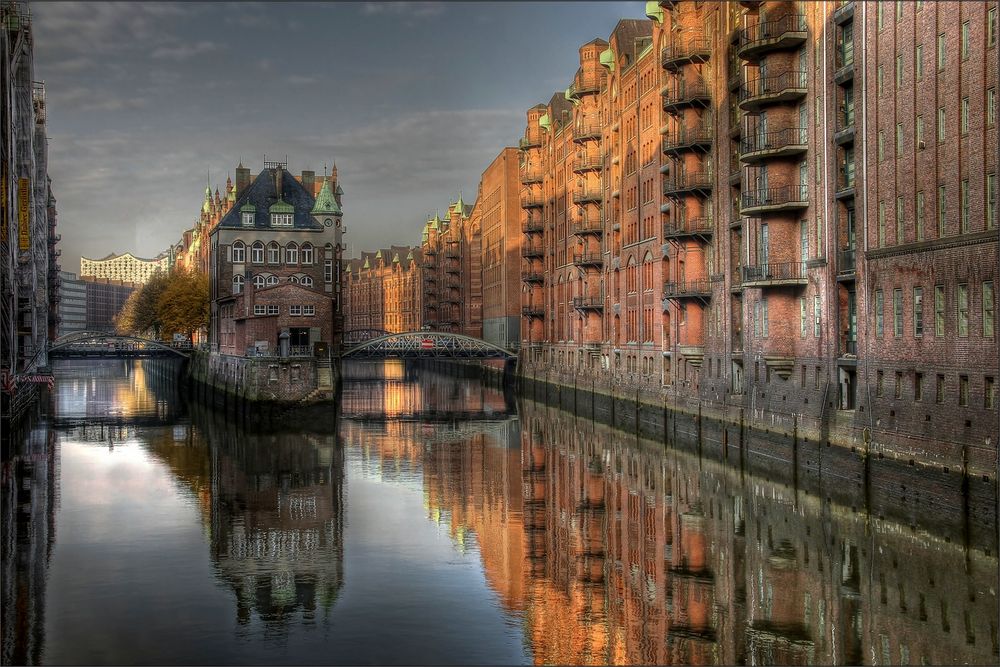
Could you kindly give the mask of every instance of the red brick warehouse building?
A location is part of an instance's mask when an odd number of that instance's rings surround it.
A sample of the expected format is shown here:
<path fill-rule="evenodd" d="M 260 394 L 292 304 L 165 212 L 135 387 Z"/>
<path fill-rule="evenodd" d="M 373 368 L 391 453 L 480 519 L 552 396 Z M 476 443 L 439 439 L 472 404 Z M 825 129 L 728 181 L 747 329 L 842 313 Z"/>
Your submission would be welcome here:
<path fill-rule="evenodd" d="M 866 432 L 880 452 L 930 461 L 958 461 L 965 450 L 972 467 L 994 473 L 996 457 L 997 369 L 995 326 L 997 243 L 996 166 L 997 2 L 677 2 L 647 3 L 647 19 L 622 19 L 607 40 L 595 39 L 580 47 L 580 66 L 566 90 L 529 109 L 522 147 L 522 320 L 523 371 L 567 385 L 600 368 L 599 383 L 641 390 L 692 413 L 749 409 L 749 425 L 797 424 L 812 435 L 828 429 L 836 440 L 859 443 Z"/>
<path fill-rule="evenodd" d="M 367 330 L 379 330 L 396 333 L 420 330 L 422 322 L 422 276 L 420 266 L 420 247 L 392 246 L 373 252 L 362 252 L 360 258 L 345 260 L 342 283 L 343 297 L 344 329 L 346 335 Z"/>
<path fill-rule="evenodd" d="M 315 343 L 327 343 L 329 349 L 337 345 L 342 227 L 341 190 L 334 176 L 324 179 L 316 197 L 287 170 L 285 163 L 267 162 L 254 181 L 238 189 L 235 201 L 211 232 L 210 298 L 211 304 L 210 342 L 214 353 L 238 356 L 265 355 L 269 356 L 314 355 Z"/>

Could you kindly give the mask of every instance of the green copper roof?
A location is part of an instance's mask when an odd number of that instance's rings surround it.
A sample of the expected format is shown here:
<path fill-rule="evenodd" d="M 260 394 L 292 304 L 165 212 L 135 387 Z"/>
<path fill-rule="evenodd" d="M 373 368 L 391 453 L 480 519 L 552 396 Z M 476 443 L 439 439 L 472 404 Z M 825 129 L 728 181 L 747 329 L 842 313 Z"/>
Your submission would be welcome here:
<path fill-rule="evenodd" d="M 601 65 L 605 66 L 610 72 L 613 72 L 615 64 L 614 59 L 614 51 L 609 47 L 609 48 L 601 52 L 599 58 Z"/>
<path fill-rule="evenodd" d="M 312 210 L 312 214 L 325 214 L 342 215 L 342 211 L 331 191 L 329 180 L 324 180 L 319 193 L 316 198 L 315 204 Z"/>
<path fill-rule="evenodd" d="M 368 259 L 366 256 L 365 262 L 363 266 L 364 269 L 370 269 L 370 264 Z"/>
<path fill-rule="evenodd" d="M 396 264 L 400 263 L 400 259 L 398 253 L 395 253 L 393 257 L 392 262 Z"/>
<path fill-rule="evenodd" d="M 281 199 L 277 201 L 269 207 L 269 213 L 294 213 L 294 207 L 290 204 Z"/>
<path fill-rule="evenodd" d="M 408 253 L 406 259 L 412 261 L 414 258 L 412 251 L 412 250 L 409 252 Z"/>
<path fill-rule="evenodd" d="M 440 228 L 440 222 L 441 220 L 438 214 L 434 214 L 436 215 L 431 219 L 430 224 L 430 229 L 437 230 Z"/>
<path fill-rule="evenodd" d="M 549 116 L 547 113 L 542 115 L 539 119 L 539 125 L 547 130 L 551 127 L 551 121 Z"/>
<path fill-rule="evenodd" d="M 381 259 L 382 257 L 382 255 L 381 250 L 378 250 L 375 256 L 376 259 Z"/>
<path fill-rule="evenodd" d="M 247 212 L 256 213 L 256 206 L 248 200 L 244 205 L 241 206 L 240 211 L 243 212 Z"/>
<path fill-rule="evenodd" d="M 646 1 L 645 13 L 649 19 L 655 20 L 658 23 L 662 24 L 663 20 L 663 10 L 659 3 L 656 0 Z"/>
<path fill-rule="evenodd" d="M 339 195 L 343 195 L 344 193 L 343 189 L 341 187 L 338 182 L 338 184 L 335 190 L 335 194 Z"/>
<path fill-rule="evenodd" d="M 460 195 L 457 201 L 453 206 L 453 210 L 463 215 L 464 215 L 464 204 L 461 195 Z"/>

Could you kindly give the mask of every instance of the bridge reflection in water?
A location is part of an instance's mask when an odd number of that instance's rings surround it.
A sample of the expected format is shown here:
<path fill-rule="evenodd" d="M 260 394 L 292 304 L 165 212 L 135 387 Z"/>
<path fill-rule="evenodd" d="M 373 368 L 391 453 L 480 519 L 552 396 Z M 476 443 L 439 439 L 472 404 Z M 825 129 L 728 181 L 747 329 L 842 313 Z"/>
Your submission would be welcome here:
<path fill-rule="evenodd" d="M 187 416 L 174 386 L 148 361 L 87 363 L 93 377 L 72 367 L 58 369 L 53 420 L 123 411 L 112 451 L 100 426 L 38 427 L 5 457 L 3 507 L 3 544 L 3 662 L 289 662 L 761 664 L 997 663 L 996 541 L 943 539 L 916 526 L 875 518 L 703 457 L 595 424 L 557 409 L 527 402 L 515 407 L 497 389 L 397 362 L 346 371 L 339 434 L 309 431 L 250 432 L 195 406 Z M 429 421 L 422 414 L 461 415 L 460 419 Z M 144 630 L 127 643 L 117 639 L 132 627 Z"/>

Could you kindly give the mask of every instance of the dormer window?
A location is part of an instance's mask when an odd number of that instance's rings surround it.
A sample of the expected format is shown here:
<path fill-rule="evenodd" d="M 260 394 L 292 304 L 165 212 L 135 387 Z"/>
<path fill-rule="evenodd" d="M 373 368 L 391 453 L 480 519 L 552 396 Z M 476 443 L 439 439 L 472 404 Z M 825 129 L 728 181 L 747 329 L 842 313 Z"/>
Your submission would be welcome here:
<path fill-rule="evenodd" d="M 241 221 L 242 225 L 246 227 L 251 227 L 255 226 L 256 218 L 256 208 L 254 204 L 248 202 L 240 207 Z"/>
<path fill-rule="evenodd" d="M 271 226 L 282 227 L 293 227 L 294 207 L 281 199 L 280 199 L 270 206 L 269 210 Z"/>
<path fill-rule="evenodd" d="M 242 226 L 252 227 L 255 223 L 255 213 L 251 212 L 244 212 L 241 214 L 242 222 Z"/>

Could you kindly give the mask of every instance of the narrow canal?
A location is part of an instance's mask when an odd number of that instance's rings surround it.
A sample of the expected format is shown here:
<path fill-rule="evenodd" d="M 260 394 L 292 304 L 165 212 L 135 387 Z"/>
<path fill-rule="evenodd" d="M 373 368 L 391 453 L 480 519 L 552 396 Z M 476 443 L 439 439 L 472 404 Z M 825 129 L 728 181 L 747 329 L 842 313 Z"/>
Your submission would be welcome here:
<path fill-rule="evenodd" d="M 898 513 L 832 501 L 679 447 L 639 439 L 549 406 L 520 400 L 471 380 L 392 362 L 347 365 L 338 433 L 312 430 L 308 423 L 278 432 L 254 432 L 187 402 L 170 361 L 59 362 L 49 405 L 29 430 L 4 441 L 2 512 L 2 664 L 246 663 L 563 664 L 996 664 L 998 660 L 996 520 L 950 532 L 910 517 L 901 497 Z"/>

